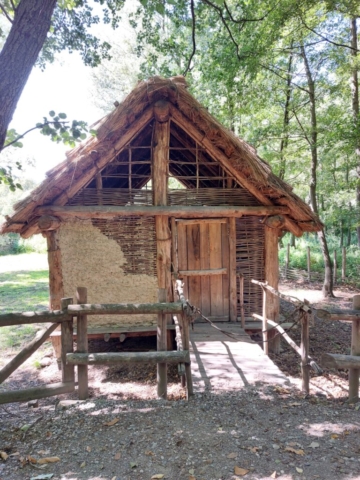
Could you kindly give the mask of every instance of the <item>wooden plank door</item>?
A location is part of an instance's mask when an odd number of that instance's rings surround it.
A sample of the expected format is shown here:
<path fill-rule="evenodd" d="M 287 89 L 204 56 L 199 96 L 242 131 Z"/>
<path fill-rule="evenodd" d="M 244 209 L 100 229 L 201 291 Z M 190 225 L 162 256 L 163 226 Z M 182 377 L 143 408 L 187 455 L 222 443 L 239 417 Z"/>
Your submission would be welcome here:
<path fill-rule="evenodd" d="M 227 219 L 202 219 L 184 220 L 180 219 L 176 221 L 177 233 L 177 241 L 178 267 L 180 274 L 184 281 L 184 294 L 191 304 L 200 308 L 203 314 L 215 321 L 229 321 L 230 303 L 229 267 L 230 263 L 229 250 L 229 227 Z"/>

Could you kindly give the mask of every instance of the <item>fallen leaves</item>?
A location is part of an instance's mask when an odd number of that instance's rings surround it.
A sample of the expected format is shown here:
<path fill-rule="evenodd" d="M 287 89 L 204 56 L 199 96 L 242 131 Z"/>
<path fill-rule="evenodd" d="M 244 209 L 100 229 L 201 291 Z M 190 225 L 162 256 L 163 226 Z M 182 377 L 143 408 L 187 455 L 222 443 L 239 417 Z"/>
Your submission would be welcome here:
<path fill-rule="evenodd" d="M 234 473 L 237 475 L 244 476 L 250 471 L 247 469 L 245 469 L 241 467 L 235 466 L 234 469 Z"/>
<path fill-rule="evenodd" d="M 321 445 L 317 442 L 313 441 L 309 446 L 309 447 L 315 449 L 313 448 L 317 448 Z"/>
<path fill-rule="evenodd" d="M 270 476 L 270 478 L 276 479 L 277 477 L 277 473 L 275 470 Z"/>
<path fill-rule="evenodd" d="M 118 418 L 114 418 L 114 419 L 108 422 L 106 422 L 102 425 L 106 426 L 110 426 L 109 427 L 113 426 L 118 423 L 120 419 Z"/>
<path fill-rule="evenodd" d="M 4 451 L 0 451 L 0 458 L 4 461 L 6 461 L 9 455 L 5 452 Z"/>
<path fill-rule="evenodd" d="M 152 476 L 151 479 L 152 480 L 156 480 L 163 479 L 165 475 L 163 474 L 156 474 Z"/>
<path fill-rule="evenodd" d="M 284 451 L 296 454 L 297 455 L 299 455 L 304 456 L 305 454 L 304 450 L 300 449 L 296 449 L 292 447 L 288 446 L 286 447 L 285 447 Z"/>
<path fill-rule="evenodd" d="M 36 463 L 41 465 L 44 464 L 52 463 L 56 463 L 60 461 L 60 458 L 55 456 L 56 457 L 45 457 L 38 460 L 37 461 Z"/>
<path fill-rule="evenodd" d="M 299 467 L 296 467 L 297 474 L 298 473 L 303 473 L 303 469 Z"/>
<path fill-rule="evenodd" d="M 117 452 L 114 457 L 115 460 L 120 460 L 121 456 L 121 452 Z"/>

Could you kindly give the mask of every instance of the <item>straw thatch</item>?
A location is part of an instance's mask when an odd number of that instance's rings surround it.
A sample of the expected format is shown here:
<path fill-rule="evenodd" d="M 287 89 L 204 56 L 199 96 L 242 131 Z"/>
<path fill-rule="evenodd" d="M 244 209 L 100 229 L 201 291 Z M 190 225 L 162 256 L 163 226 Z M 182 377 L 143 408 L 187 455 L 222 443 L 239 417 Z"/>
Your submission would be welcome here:
<path fill-rule="evenodd" d="M 154 103 L 166 99 L 170 104 L 170 118 L 175 122 L 182 122 L 182 128 L 187 125 L 186 132 L 190 137 L 196 137 L 198 142 L 226 169 L 230 168 L 238 183 L 251 192 L 261 204 L 287 206 L 290 210 L 287 227 L 292 224 L 298 232 L 321 230 L 322 225 L 319 219 L 301 199 L 293 193 L 291 187 L 273 174 L 269 165 L 257 155 L 252 147 L 225 128 L 202 107 L 187 90 L 184 79 L 180 77 L 169 79 L 156 77 L 140 82 L 121 104 L 112 112 L 97 123 L 94 127 L 97 131 L 97 136 L 89 139 L 68 153 L 66 160 L 48 172 L 47 177 L 29 196 L 14 206 L 14 214 L 2 225 L 1 233 L 18 232 L 25 236 L 30 233 L 37 233 L 35 208 L 42 205 L 65 205 L 125 148 L 133 138 L 143 130 L 154 118 Z"/>

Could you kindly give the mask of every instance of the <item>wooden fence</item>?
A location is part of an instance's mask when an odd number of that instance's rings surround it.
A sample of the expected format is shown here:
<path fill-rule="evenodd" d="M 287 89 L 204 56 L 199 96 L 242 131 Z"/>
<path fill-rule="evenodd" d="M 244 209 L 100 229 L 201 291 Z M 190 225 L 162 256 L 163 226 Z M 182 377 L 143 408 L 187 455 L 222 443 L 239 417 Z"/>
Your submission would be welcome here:
<path fill-rule="evenodd" d="M 285 264 L 280 267 L 280 277 L 283 279 L 307 282 L 321 282 L 324 278 L 324 271 L 319 272 L 317 271 L 313 271 L 311 265 L 311 248 L 307 246 L 307 268 L 306 270 L 295 268 L 290 266 L 290 255 L 291 253 L 290 244 L 287 244 L 286 253 Z M 335 249 L 333 252 L 333 284 L 335 285 L 340 282 L 345 282 L 347 277 L 346 272 L 346 248 L 342 246 L 341 266 Z"/>
<path fill-rule="evenodd" d="M 85 287 L 77 287 L 76 305 L 72 298 L 61 299 L 61 311 L 32 312 L 0 314 L 0 327 L 34 323 L 51 323 L 50 327 L 40 331 L 30 343 L 4 367 L 0 371 L 0 383 L 2 383 L 42 345 L 59 325 L 61 326 L 61 350 L 62 382 L 21 390 L 0 392 L 0 404 L 15 402 L 21 402 L 60 394 L 73 392 L 76 386 L 75 379 L 75 364 L 78 371 L 78 393 L 80 399 L 86 399 L 88 395 L 88 364 L 146 363 L 157 364 L 157 393 L 159 398 L 167 399 L 167 363 L 177 363 L 179 372 L 183 377 L 182 384 L 187 387 L 187 398 L 193 394 L 189 349 L 189 318 L 187 312 L 187 305 L 184 298 L 180 296 L 180 301 L 171 303 L 162 301 L 165 297 L 165 289 L 159 289 L 159 302 L 154 304 L 145 303 L 141 304 L 87 304 L 87 292 Z M 148 314 L 153 313 L 158 314 L 157 333 L 157 352 L 117 353 L 108 353 L 88 354 L 88 338 L 87 315 L 115 314 L 119 315 Z M 169 313 L 173 316 L 175 323 L 177 347 L 176 351 L 167 351 L 167 323 L 166 318 Z M 73 334 L 75 317 L 77 322 L 77 352 L 73 348 Z"/>

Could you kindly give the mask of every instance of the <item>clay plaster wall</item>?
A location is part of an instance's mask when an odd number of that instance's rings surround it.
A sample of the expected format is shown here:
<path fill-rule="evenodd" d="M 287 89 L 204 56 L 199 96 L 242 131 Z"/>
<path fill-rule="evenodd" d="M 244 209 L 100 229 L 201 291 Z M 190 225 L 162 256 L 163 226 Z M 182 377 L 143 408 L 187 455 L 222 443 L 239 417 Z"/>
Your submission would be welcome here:
<path fill-rule="evenodd" d="M 65 297 L 76 297 L 76 286 L 83 286 L 87 288 L 88 296 L 88 303 L 142 303 L 147 302 L 152 303 L 157 301 L 157 278 L 142 274 L 137 275 L 124 273 L 123 266 L 127 262 L 120 245 L 114 240 L 108 238 L 92 225 L 91 221 L 71 222 L 62 223 L 59 232 L 59 244 L 61 249 L 64 290 Z M 100 316 L 88 316 L 89 326 L 105 326 L 114 324 L 129 325 L 147 325 L 156 324 L 157 318 L 153 315 L 135 315 L 125 316 L 104 315 Z"/>

